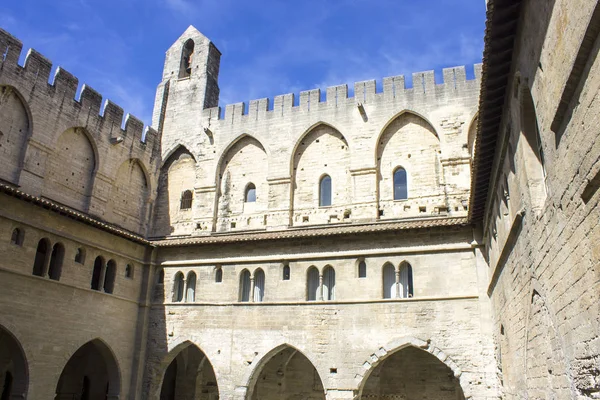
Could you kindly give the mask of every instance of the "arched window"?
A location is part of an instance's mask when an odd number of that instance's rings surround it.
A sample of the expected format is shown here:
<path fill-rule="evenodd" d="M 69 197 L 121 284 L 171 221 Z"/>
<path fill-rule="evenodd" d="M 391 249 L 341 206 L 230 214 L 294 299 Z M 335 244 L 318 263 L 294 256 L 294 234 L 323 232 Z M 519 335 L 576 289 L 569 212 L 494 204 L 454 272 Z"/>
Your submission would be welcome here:
<path fill-rule="evenodd" d="M 18 246 L 22 246 L 24 239 L 24 233 L 21 229 L 17 228 L 15 228 L 12 233 L 11 238 L 11 243 Z"/>
<path fill-rule="evenodd" d="M 42 238 L 38 243 L 32 274 L 36 276 L 44 276 L 44 271 L 49 250 L 50 244 L 48 239 Z"/>
<path fill-rule="evenodd" d="M 74 261 L 80 264 L 84 264 L 85 262 L 85 257 L 86 253 L 84 248 L 78 248 L 75 256 Z"/>
<path fill-rule="evenodd" d="M 265 283 L 265 275 L 263 269 L 257 269 L 254 274 L 254 302 L 262 302 L 264 297 Z"/>
<path fill-rule="evenodd" d="M 397 290 L 395 269 L 393 265 L 389 263 L 386 263 L 383 268 L 383 298 L 386 299 L 397 298 Z"/>
<path fill-rule="evenodd" d="M 405 298 L 413 298 L 413 279 L 412 268 L 410 264 L 403 262 L 400 267 L 400 297 Z"/>
<path fill-rule="evenodd" d="M 240 276 L 240 294 L 239 298 L 241 302 L 248 302 L 250 299 L 251 286 L 250 277 L 250 272 L 247 270 L 243 270 Z"/>
<path fill-rule="evenodd" d="M 253 183 L 249 183 L 246 188 L 245 193 L 245 202 L 255 202 L 256 200 L 256 188 L 254 184 Z"/>
<path fill-rule="evenodd" d="M 283 266 L 283 280 L 290 280 L 291 273 L 289 264 L 287 263 L 286 262 Z"/>
<path fill-rule="evenodd" d="M 183 192 L 182 193 L 180 203 L 180 209 L 183 210 L 187 209 L 191 209 L 192 206 L 193 194 L 191 190 L 187 190 Z"/>
<path fill-rule="evenodd" d="M 60 279 L 64 257 L 64 246 L 60 243 L 56 243 L 53 248 L 50 259 L 49 269 L 48 270 L 48 275 L 50 279 L 59 281 Z"/>
<path fill-rule="evenodd" d="M 104 282 L 103 288 L 106 293 L 112 294 L 114 290 L 114 287 L 116 275 L 116 262 L 113 260 L 109 260 L 107 264 Z"/>
<path fill-rule="evenodd" d="M 126 278 L 133 279 L 134 272 L 134 268 L 133 265 L 129 264 L 127 264 L 125 270 L 125 276 Z"/>
<path fill-rule="evenodd" d="M 407 176 L 406 171 L 403 167 L 398 167 L 394 172 L 393 176 L 394 190 L 394 200 L 404 200 L 408 198 L 407 187 Z"/>
<path fill-rule="evenodd" d="M 367 274 L 367 268 L 366 263 L 364 260 L 360 260 L 358 264 L 358 277 L 361 278 L 366 278 Z"/>
<path fill-rule="evenodd" d="M 185 78 L 190 76 L 192 71 L 192 61 L 194 49 L 194 42 L 192 39 L 188 39 L 185 43 L 182 50 L 180 69 L 179 74 L 179 78 Z"/>
<path fill-rule="evenodd" d="M 164 278 L 165 274 L 164 269 L 162 269 L 159 271 L 158 278 L 158 284 L 164 284 Z"/>
<path fill-rule="evenodd" d="M 190 303 L 195 302 L 196 277 L 196 275 L 193 271 L 188 274 L 186 285 L 187 285 L 186 290 L 186 302 Z"/>
<path fill-rule="evenodd" d="M 309 268 L 307 275 L 307 301 L 314 301 L 320 298 L 319 293 L 319 270 L 313 266 Z"/>
<path fill-rule="evenodd" d="M 179 272 L 177 272 L 176 276 L 175 274 L 173 293 L 173 301 L 176 302 L 180 302 L 183 300 L 184 292 L 184 278 L 183 273 Z"/>
<path fill-rule="evenodd" d="M 217 283 L 221 283 L 223 279 L 223 274 L 222 267 L 218 266 L 215 271 L 215 282 Z"/>
<path fill-rule="evenodd" d="M 332 202 L 332 184 L 330 175 L 326 175 L 321 178 L 319 186 L 319 206 L 323 207 L 326 206 L 331 206 Z"/>
<path fill-rule="evenodd" d="M 100 256 L 99 256 L 94 260 L 94 265 L 91 283 L 91 289 L 96 290 L 100 290 L 100 283 L 102 279 L 104 272 L 104 259 Z"/>
<path fill-rule="evenodd" d="M 330 266 L 325 268 L 323 275 L 323 300 L 335 300 L 335 270 Z"/>

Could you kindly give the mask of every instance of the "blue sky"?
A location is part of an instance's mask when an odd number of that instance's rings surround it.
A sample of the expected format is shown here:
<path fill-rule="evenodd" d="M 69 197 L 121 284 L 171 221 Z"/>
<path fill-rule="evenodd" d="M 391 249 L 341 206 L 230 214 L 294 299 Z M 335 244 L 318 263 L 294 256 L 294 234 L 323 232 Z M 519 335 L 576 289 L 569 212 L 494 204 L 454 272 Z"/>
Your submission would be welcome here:
<path fill-rule="evenodd" d="M 0 5 L 0 26 L 24 42 L 24 48 L 33 47 L 52 60 L 55 68 L 60 65 L 86 83 L 146 123 L 150 124 L 155 89 L 161 78 L 165 52 L 189 25 L 193 25 L 213 41 L 222 53 L 219 81 L 221 90 L 220 105 L 312 89 L 347 83 L 351 89 L 355 81 L 376 79 L 379 87 L 383 77 L 434 69 L 441 82 L 441 68 L 467 64 L 467 76 L 473 76 L 472 64 L 481 62 L 485 16 L 485 0 L 477 0 L 178 0 L 3 0 Z"/>

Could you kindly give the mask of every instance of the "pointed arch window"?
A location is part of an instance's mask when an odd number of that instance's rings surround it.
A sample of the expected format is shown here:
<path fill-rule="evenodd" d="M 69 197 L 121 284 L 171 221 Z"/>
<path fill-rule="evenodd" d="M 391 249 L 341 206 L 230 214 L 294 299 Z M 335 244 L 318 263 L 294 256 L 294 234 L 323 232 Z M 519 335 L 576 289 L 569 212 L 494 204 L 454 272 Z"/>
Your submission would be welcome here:
<path fill-rule="evenodd" d="M 317 300 L 320 296 L 318 296 L 319 288 L 319 272 L 316 267 L 312 266 L 308 271 L 307 276 L 307 301 L 313 301 Z"/>
<path fill-rule="evenodd" d="M 223 279 L 223 275 L 222 266 L 221 268 L 220 266 L 216 268 L 215 273 L 215 282 L 217 283 L 221 283 Z"/>
<path fill-rule="evenodd" d="M 92 276 L 91 285 L 91 289 L 96 290 L 100 290 L 100 284 L 102 277 L 104 273 L 104 259 L 100 256 L 99 256 L 95 259 L 94 264 L 94 266 Z"/>
<path fill-rule="evenodd" d="M 394 192 L 394 200 L 404 200 L 408 198 L 407 181 L 407 177 L 406 170 L 402 167 L 398 167 L 394 172 L 393 176 Z"/>
<path fill-rule="evenodd" d="M 18 246 L 22 246 L 23 245 L 24 237 L 24 233 L 21 229 L 17 228 L 15 228 L 12 233 L 11 238 L 11 243 Z"/>
<path fill-rule="evenodd" d="M 195 272 L 191 271 L 188 275 L 186 283 L 186 302 L 191 303 L 195 302 L 196 279 L 196 275 Z"/>
<path fill-rule="evenodd" d="M 383 268 L 383 298 L 386 299 L 396 298 L 397 296 L 396 272 L 394 267 L 391 263 L 386 263 Z"/>
<path fill-rule="evenodd" d="M 330 266 L 325 268 L 323 275 L 323 300 L 335 300 L 335 270 Z"/>
<path fill-rule="evenodd" d="M 285 263 L 283 266 L 283 280 L 290 280 L 291 274 L 291 272 L 289 264 Z"/>
<path fill-rule="evenodd" d="M 262 269 L 258 269 L 254 274 L 254 302 L 262 302 L 264 298 L 265 282 L 265 274 Z"/>
<path fill-rule="evenodd" d="M 36 276 L 44 276 L 45 268 L 49 250 L 50 244 L 48 240 L 44 238 L 40 240 L 37 247 L 36 254 L 34 262 L 32 274 Z"/>
<path fill-rule="evenodd" d="M 366 263 L 364 260 L 360 260 L 358 266 L 358 277 L 361 278 L 366 278 L 367 276 L 367 268 Z"/>
<path fill-rule="evenodd" d="M 180 203 L 180 209 L 183 210 L 187 209 L 191 209 L 192 205 L 193 198 L 193 194 L 191 190 L 187 190 L 183 192 L 182 193 Z"/>
<path fill-rule="evenodd" d="M 55 280 L 60 280 L 62 269 L 63 262 L 64 258 L 64 251 L 65 253 L 64 246 L 60 243 L 56 243 L 54 246 L 51 254 L 49 267 L 48 271 L 48 275 L 50 279 Z"/>
<path fill-rule="evenodd" d="M 411 265 L 405 262 L 400 267 L 400 280 L 399 284 L 400 290 L 400 297 L 405 298 L 412 298 L 414 293 L 413 290 L 413 276 L 412 269 Z"/>
<path fill-rule="evenodd" d="M 253 183 L 249 183 L 246 188 L 245 193 L 245 202 L 256 202 L 256 188 L 254 184 Z"/>
<path fill-rule="evenodd" d="M 331 206 L 332 202 L 332 181 L 330 175 L 326 175 L 321 178 L 319 186 L 319 206 L 323 207 L 327 206 Z"/>
<path fill-rule="evenodd" d="M 185 78 L 190 76 L 192 72 L 192 61 L 194 50 L 195 45 L 193 39 L 188 39 L 185 43 L 182 50 L 180 70 L 179 73 L 179 78 Z"/>
<path fill-rule="evenodd" d="M 182 272 L 178 272 L 175 276 L 173 292 L 173 301 L 175 302 L 179 302 L 183 301 L 184 291 L 184 276 Z"/>
<path fill-rule="evenodd" d="M 248 270 L 244 270 L 240 276 L 240 301 L 243 302 L 248 302 L 250 299 L 251 286 L 250 273 Z"/>
<path fill-rule="evenodd" d="M 107 264 L 103 288 L 104 288 L 105 293 L 113 294 L 115 282 L 116 276 L 116 262 L 113 260 L 109 260 Z"/>

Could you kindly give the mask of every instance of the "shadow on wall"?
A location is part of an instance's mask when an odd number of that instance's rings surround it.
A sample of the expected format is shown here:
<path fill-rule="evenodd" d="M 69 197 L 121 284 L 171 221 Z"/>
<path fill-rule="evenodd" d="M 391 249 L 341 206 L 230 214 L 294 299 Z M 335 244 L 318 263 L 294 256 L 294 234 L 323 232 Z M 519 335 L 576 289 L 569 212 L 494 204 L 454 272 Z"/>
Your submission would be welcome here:
<path fill-rule="evenodd" d="M 158 194 L 154 214 L 153 237 L 190 233 L 193 228 L 194 185 L 196 178 L 196 160 L 190 152 L 183 146 L 179 146 L 166 159 L 160 171 L 158 185 Z"/>

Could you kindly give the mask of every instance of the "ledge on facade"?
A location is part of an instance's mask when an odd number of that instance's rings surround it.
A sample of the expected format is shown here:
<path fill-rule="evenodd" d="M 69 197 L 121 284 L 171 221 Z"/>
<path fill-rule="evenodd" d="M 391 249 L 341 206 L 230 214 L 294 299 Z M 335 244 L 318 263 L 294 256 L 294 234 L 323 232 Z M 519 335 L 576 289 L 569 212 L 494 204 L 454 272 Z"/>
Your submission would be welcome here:
<path fill-rule="evenodd" d="M 159 247 L 181 246 L 203 244 L 242 242 L 317 237 L 370 233 L 403 230 L 453 226 L 465 226 L 469 224 L 467 218 L 424 218 L 389 222 L 376 222 L 365 224 L 361 224 L 326 226 L 317 226 L 293 228 L 288 228 L 284 230 L 272 231 L 263 231 L 245 232 L 222 234 L 214 234 L 209 236 L 205 236 L 182 238 L 172 238 L 153 241 L 152 243 Z"/>

